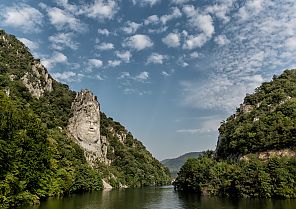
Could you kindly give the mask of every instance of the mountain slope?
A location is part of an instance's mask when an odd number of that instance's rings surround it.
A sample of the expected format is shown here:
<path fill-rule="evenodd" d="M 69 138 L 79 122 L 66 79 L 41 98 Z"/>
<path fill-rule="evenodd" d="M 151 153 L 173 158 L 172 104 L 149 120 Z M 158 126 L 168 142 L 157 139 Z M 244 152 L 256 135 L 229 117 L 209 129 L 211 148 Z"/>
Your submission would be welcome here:
<path fill-rule="evenodd" d="M 0 204 L 5 207 L 15 206 L 26 203 L 37 203 L 42 199 L 52 196 L 61 196 L 71 193 L 102 189 L 102 178 L 114 187 L 120 187 L 124 186 L 133 187 L 164 184 L 169 181 L 169 171 L 148 152 L 141 142 L 136 139 L 119 123 L 108 117 L 100 111 L 97 99 L 88 91 L 83 91 L 79 93 L 70 90 L 68 86 L 55 81 L 48 73 L 38 59 L 34 59 L 27 47 L 11 35 L 6 34 L 4 30 L 0 30 L 0 171 Z M 80 144 L 78 140 L 87 140 L 87 135 L 104 141 L 99 148 L 104 150 L 104 155 L 97 156 L 89 158 L 89 152 Z M 77 96 L 84 94 L 80 101 L 87 116 L 88 121 L 83 121 L 76 126 L 77 130 L 84 130 L 85 134 L 77 138 L 69 128 L 73 121 L 79 121 L 74 118 L 83 119 L 79 108 L 74 108 Z M 101 120 L 90 127 L 84 129 L 86 124 L 97 120 Z M 97 134 L 90 135 L 94 130 L 98 130 Z M 97 117 L 92 117 L 94 112 Z M 97 143 L 98 139 L 93 142 Z"/>
<path fill-rule="evenodd" d="M 221 126 L 219 129 L 220 134 L 216 152 L 216 156 L 219 158 L 237 158 L 249 153 L 253 153 L 271 150 L 277 150 L 296 147 L 296 70 L 287 70 L 280 76 L 275 76 L 271 82 L 266 82 L 256 89 L 254 94 L 248 95 L 244 98 L 244 103 L 238 108 L 236 113 L 228 118 Z"/>
<path fill-rule="evenodd" d="M 177 189 L 196 192 L 200 194 L 207 195 L 243 197 L 286 198 L 296 198 L 296 86 L 296 70 L 286 70 L 281 76 L 274 76 L 273 81 L 264 83 L 256 89 L 254 94 L 247 95 L 235 114 L 231 116 L 224 121 L 219 129 L 220 134 L 215 153 L 207 153 L 203 156 L 197 159 L 189 159 L 182 167 L 174 184 Z"/>
<path fill-rule="evenodd" d="M 176 177 L 177 172 L 178 172 L 183 165 L 187 160 L 189 158 L 196 158 L 200 156 L 203 152 L 190 152 L 176 158 L 170 159 L 166 159 L 161 161 L 161 163 L 167 167 L 170 171 L 173 177 Z"/>

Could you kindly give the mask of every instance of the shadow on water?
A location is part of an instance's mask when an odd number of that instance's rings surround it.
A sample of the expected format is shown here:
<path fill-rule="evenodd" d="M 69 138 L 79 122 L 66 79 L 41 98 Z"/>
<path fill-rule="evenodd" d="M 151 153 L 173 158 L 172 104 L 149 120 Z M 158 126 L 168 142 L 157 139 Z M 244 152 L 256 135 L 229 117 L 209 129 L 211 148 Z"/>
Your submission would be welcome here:
<path fill-rule="evenodd" d="M 39 206 L 24 207 L 20 209 L 296 209 L 296 200 L 283 200 L 261 199 L 236 199 L 212 197 L 200 197 L 195 194 L 183 193 L 174 191 L 172 187 L 157 187 L 159 188 L 150 187 L 148 188 L 112 190 L 88 193 L 76 195 L 72 195 L 68 197 L 60 199 L 50 199 L 46 202 L 42 202 Z"/>
<path fill-rule="evenodd" d="M 247 198 L 227 198 L 199 196 L 195 194 L 191 193 L 178 192 L 178 196 L 179 200 L 183 203 L 183 208 L 186 209 L 221 209 L 277 209 L 296 209 L 296 199 L 288 199 L 284 200 L 280 199 L 269 199 Z"/>

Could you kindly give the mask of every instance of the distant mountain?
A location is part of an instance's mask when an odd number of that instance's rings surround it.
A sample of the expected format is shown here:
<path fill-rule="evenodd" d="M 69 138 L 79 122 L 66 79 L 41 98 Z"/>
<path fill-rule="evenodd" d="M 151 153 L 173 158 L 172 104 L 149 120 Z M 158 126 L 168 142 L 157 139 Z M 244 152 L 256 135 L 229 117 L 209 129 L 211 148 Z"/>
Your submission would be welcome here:
<path fill-rule="evenodd" d="M 204 152 L 190 152 L 176 158 L 170 159 L 166 159 L 161 161 L 162 164 L 169 168 L 170 171 L 173 177 L 176 176 L 177 173 L 187 160 L 189 158 L 196 158 L 200 156 Z"/>

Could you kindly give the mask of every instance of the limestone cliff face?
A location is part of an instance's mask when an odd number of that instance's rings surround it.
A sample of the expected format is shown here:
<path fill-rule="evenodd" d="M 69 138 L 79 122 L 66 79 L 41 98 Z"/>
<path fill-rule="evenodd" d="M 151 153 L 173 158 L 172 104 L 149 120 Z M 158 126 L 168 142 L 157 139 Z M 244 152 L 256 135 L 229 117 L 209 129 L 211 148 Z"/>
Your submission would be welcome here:
<path fill-rule="evenodd" d="M 76 97 L 72 104 L 72 108 L 73 116 L 69 120 L 68 130 L 73 137 L 75 138 L 77 143 L 82 147 L 85 153 L 85 157 L 90 165 L 94 165 L 97 160 L 106 164 L 110 164 L 110 163 L 106 156 L 108 143 L 106 137 L 100 135 L 100 105 L 93 93 L 87 90 L 83 90 L 77 93 Z"/>
<path fill-rule="evenodd" d="M 34 62 L 32 64 L 32 73 L 26 73 L 21 79 L 26 88 L 27 88 L 32 95 L 33 96 L 39 98 L 44 95 L 45 90 L 46 91 L 50 92 L 53 90 L 52 85 L 52 79 L 49 75 L 46 69 L 40 62 L 41 61 L 34 60 Z"/>
<path fill-rule="evenodd" d="M 272 150 L 266 151 L 255 153 L 258 159 L 265 160 L 276 157 L 284 157 L 288 158 L 295 157 L 296 155 L 296 151 L 294 151 L 290 149 L 283 149 L 279 150 Z M 247 161 L 251 159 L 251 154 L 247 154 L 239 158 L 241 160 L 247 160 Z"/>

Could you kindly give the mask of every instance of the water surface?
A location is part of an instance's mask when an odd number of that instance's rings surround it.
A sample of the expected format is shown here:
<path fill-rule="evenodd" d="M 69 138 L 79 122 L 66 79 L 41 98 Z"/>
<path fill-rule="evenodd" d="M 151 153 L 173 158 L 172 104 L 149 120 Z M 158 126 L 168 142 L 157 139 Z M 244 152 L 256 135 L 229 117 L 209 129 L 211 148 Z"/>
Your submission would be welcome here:
<path fill-rule="evenodd" d="M 253 199 L 236 199 L 212 197 L 199 197 L 194 194 L 187 194 L 174 191 L 172 187 L 159 187 L 157 188 L 125 189 L 96 192 L 74 195 L 60 199 L 50 199 L 46 202 L 42 202 L 39 206 L 24 207 L 21 209 L 296 209 L 296 200 Z"/>

